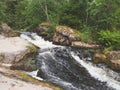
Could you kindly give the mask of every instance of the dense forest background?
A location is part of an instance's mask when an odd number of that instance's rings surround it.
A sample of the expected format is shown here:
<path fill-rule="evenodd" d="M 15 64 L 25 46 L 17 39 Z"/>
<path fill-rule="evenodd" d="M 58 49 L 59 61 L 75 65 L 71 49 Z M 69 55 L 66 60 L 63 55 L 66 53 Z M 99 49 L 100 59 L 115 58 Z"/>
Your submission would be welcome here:
<path fill-rule="evenodd" d="M 4 22 L 11 26 L 13 29 L 18 30 L 24 29 L 27 30 L 34 28 L 40 24 L 42 22 L 49 22 L 55 25 L 65 25 L 73 28 L 83 33 L 83 37 L 88 38 L 84 40 L 88 42 L 96 40 L 97 41 L 106 47 L 110 49 L 120 49 L 120 4 L 120 0 L 0 0 L 0 23 Z"/>

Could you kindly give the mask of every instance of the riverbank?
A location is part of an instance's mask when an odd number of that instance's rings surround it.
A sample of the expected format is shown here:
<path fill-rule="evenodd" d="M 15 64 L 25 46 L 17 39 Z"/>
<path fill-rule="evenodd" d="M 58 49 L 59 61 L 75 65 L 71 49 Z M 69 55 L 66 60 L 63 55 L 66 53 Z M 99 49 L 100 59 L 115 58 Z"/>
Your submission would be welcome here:
<path fill-rule="evenodd" d="M 59 90 L 61 89 L 51 84 L 49 84 L 43 81 L 38 80 L 34 78 L 33 78 L 25 73 L 24 71 L 12 70 L 8 69 L 10 68 L 5 66 L 10 66 L 8 65 L 4 66 L 0 65 L 0 86 L 1 90 L 27 90 L 29 87 L 29 90 Z"/>

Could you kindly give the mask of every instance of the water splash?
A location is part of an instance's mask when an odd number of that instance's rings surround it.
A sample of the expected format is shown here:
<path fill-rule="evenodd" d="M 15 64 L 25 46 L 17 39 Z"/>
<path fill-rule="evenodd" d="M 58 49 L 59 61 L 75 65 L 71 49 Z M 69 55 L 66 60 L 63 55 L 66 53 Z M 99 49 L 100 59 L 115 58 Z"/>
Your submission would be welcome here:
<path fill-rule="evenodd" d="M 107 72 L 101 68 L 98 67 L 93 65 L 92 63 L 86 62 L 82 60 L 76 55 L 74 54 L 76 53 L 71 52 L 72 57 L 84 67 L 85 67 L 90 74 L 91 74 L 91 76 L 103 82 L 107 82 L 107 84 L 108 86 L 113 88 L 117 90 L 120 90 L 120 82 L 119 82 L 115 80 L 113 79 L 115 78 L 111 77 L 112 76 L 107 73 L 109 72 Z"/>
<path fill-rule="evenodd" d="M 68 50 L 67 53 L 68 53 L 78 62 L 79 62 L 79 64 L 83 66 L 88 72 L 92 77 L 98 79 L 99 81 L 106 82 L 108 86 L 114 88 L 115 90 L 119 90 L 120 88 L 120 82 L 116 80 L 115 79 L 112 74 L 113 74 L 112 70 L 111 69 L 111 73 L 106 71 L 107 70 L 100 67 L 98 67 L 94 65 L 90 62 L 86 62 L 82 56 L 82 59 L 79 58 L 79 54 L 83 52 L 81 52 L 76 54 L 70 50 Z M 27 40 L 40 48 L 42 48 L 39 51 L 39 55 L 37 56 L 44 56 L 44 60 L 46 60 L 50 58 L 45 56 L 47 56 L 51 55 L 51 59 L 52 58 L 54 62 L 57 62 L 57 64 L 64 65 L 63 67 L 66 67 L 66 69 L 70 69 L 67 67 L 71 67 L 67 64 L 69 63 L 64 61 L 65 60 L 57 61 L 57 59 L 52 55 L 51 54 L 51 53 L 54 54 L 57 52 L 51 52 L 52 48 L 59 47 L 63 47 L 61 46 L 60 46 L 52 44 L 52 42 L 46 41 L 41 37 L 34 33 L 25 32 L 21 34 L 21 38 L 23 38 Z M 61 84 L 63 86 L 69 86 L 65 89 L 68 90 L 79 90 L 75 87 L 74 87 L 73 83 L 65 81 L 58 77 L 53 74 L 55 73 L 50 73 L 49 70 L 49 67 L 46 66 L 45 63 L 42 63 L 43 67 L 42 65 L 42 70 L 47 70 L 48 68 L 48 71 L 44 71 L 47 73 L 48 73 L 48 77 L 52 77 L 47 81 L 53 81 L 53 83 L 57 83 L 58 85 Z M 28 73 L 27 71 L 27 73 L 35 78 L 39 79 L 40 80 L 44 80 L 41 78 L 37 77 L 38 70 L 36 71 L 30 72 Z M 78 77 L 80 75 L 76 75 L 76 72 L 75 74 L 71 72 L 71 70 L 68 71 L 74 75 L 74 76 Z M 89 90 L 94 90 L 91 86 L 91 89 L 90 89 L 90 87 L 89 86 L 88 90 Z M 119 75 L 115 74 L 117 78 L 119 78 L 120 79 Z M 62 55 L 66 57 L 66 55 L 63 50 L 64 55 Z M 62 57 L 59 54 L 57 55 L 60 57 Z M 89 58 L 88 56 L 89 60 L 91 60 L 90 56 Z M 66 50 L 68 49 L 64 47 Z M 55 66 L 54 68 L 56 68 Z M 112 90 L 111 88 L 110 90 Z M 72 66 L 72 63 L 71 64 Z"/>
<path fill-rule="evenodd" d="M 59 47 L 60 47 L 60 46 L 52 44 L 53 43 L 49 41 L 45 41 L 42 37 L 39 36 L 35 33 L 24 32 L 19 36 L 22 38 L 27 40 L 32 43 L 36 46 L 42 49 L 46 48 Z"/>

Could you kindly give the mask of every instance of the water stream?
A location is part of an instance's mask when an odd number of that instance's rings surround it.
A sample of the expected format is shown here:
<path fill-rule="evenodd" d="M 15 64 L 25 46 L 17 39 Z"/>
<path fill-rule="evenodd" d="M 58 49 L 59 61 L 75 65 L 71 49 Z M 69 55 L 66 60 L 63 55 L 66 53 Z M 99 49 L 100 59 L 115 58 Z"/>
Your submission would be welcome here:
<path fill-rule="evenodd" d="M 61 87 L 65 90 L 120 90 L 120 73 L 114 71 L 110 69 L 106 66 L 101 64 L 96 65 L 92 63 L 92 59 L 91 58 L 92 54 L 89 51 L 80 49 L 75 49 L 73 48 L 60 46 L 52 44 L 52 42 L 46 41 L 41 37 L 37 35 L 34 33 L 25 32 L 20 36 L 23 38 L 34 44 L 40 48 L 36 57 L 37 61 L 36 65 L 40 68 L 36 71 L 31 72 L 27 73 L 31 75 L 35 78 L 46 81 L 50 83 L 52 83 Z"/>

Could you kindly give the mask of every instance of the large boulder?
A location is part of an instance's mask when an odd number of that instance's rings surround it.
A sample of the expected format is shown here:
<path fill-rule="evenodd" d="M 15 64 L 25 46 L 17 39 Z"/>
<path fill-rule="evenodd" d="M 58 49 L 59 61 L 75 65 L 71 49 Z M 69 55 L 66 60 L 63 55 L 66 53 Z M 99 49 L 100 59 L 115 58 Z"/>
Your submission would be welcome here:
<path fill-rule="evenodd" d="M 31 62 L 28 60 L 32 60 L 33 56 L 33 55 L 36 51 L 36 46 L 35 48 L 32 44 L 25 40 L 19 37 L 12 37 L 6 38 L 8 37 L 4 37 L 0 38 L 0 63 L 11 64 L 12 64 L 11 68 L 14 69 L 18 69 L 27 70 L 31 69 L 27 66 L 27 62 Z"/>
<path fill-rule="evenodd" d="M 81 40 L 81 38 L 77 36 L 75 31 L 71 28 L 66 26 L 56 26 L 56 31 L 53 37 L 53 42 L 57 44 L 66 45 L 71 45 L 72 41 L 77 41 Z M 78 33 L 77 32 L 77 34 L 78 34 Z"/>
<path fill-rule="evenodd" d="M 118 60 L 110 60 L 109 65 L 112 69 L 119 71 L 120 71 L 120 59 Z"/>
<path fill-rule="evenodd" d="M 120 71 L 120 51 L 106 51 L 105 53 L 107 57 L 107 60 L 110 62 L 108 64 L 112 69 Z"/>
<path fill-rule="evenodd" d="M 111 68 L 115 70 L 120 71 L 120 51 L 103 51 L 103 53 L 95 53 L 93 56 L 93 61 L 96 63 L 105 63 Z"/>
<path fill-rule="evenodd" d="M 11 29 L 6 23 L 2 23 L 1 25 L 0 23 L 0 34 L 6 37 L 12 37 L 19 36 L 21 34 L 19 32 Z"/>
<path fill-rule="evenodd" d="M 106 54 L 96 53 L 95 54 L 93 57 L 94 64 L 95 63 L 107 63 L 107 57 L 104 55 Z"/>

